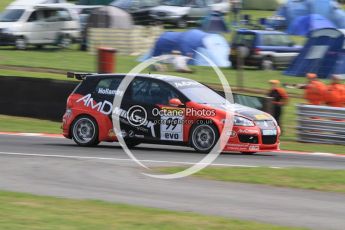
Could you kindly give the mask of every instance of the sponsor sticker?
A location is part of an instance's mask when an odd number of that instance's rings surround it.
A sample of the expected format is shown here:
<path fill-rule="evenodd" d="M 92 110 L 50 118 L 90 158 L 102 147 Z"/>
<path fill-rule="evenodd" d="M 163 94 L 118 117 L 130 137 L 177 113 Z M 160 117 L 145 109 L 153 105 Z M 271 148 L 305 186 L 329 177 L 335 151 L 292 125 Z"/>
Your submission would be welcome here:
<path fill-rule="evenodd" d="M 161 136 L 161 140 L 178 141 L 183 141 L 183 123 L 185 118 L 184 113 L 184 109 L 170 108 L 164 108 L 163 106 L 162 110 L 166 112 L 160 117 L 161 121 L 160 128 Z"/>
<path fill-rule="evenodd" d="M 250 145 L 249 148 L 250 151 L 257 151 L 261 148 L 257 145 Z"/>
<path fill-rule="evenodd" d="M 255 115 L 255 118 L 258 120 L 265 120 L 271 118 L 266 114 L 258 114 L 260 115 Z"/>
<path fill-rule="evenodd" d="M 259 131 L 258 130 L 244 129 L 239 129 L 237 132 L 237 133 L 242 134 L 259 134 Z"/>

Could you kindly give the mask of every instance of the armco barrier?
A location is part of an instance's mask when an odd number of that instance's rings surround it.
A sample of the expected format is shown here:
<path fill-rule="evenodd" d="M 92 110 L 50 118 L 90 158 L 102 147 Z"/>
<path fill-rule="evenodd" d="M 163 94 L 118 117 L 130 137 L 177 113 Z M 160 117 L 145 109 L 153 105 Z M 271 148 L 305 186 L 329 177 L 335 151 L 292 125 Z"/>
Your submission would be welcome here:
<path fill-rule="evenodd" d="M 62 81 L 46 79 L 41 79 L 18 77 L 0 77 L 0 114 L 16 116 L 20 116 L 51 120 L 56 121 L 61 121 L 64 112 L 66 107 L 66 100 L 69 94 L 71 93 L 78 83 L 70 81 Z"/>
<path fill-rule="evenodd" d="M 51 120 L 56 121 L 61 121 L 64 112 L 66 107 L 66 101 L 68 96 L 74 89 L 78 83 L 78 82 L 43 79 L 20 77 L 0 77 L 0 114 L 15 116 L 19 116 Z M 249 96 L 240 94 L 234 94 L 234 102 L 269 112 L 270 98 Z M 223 91 L 218 93 L 224 95 Z"/>
<path fill-rule="evenodd" d="M 301 105 L 297 105 L 298 125 L 297 129 L 299 141 L 303 142 L 320 143 L 336 144 L 345 145 L 345 108 L 339 108 L 324 106 Z"/>

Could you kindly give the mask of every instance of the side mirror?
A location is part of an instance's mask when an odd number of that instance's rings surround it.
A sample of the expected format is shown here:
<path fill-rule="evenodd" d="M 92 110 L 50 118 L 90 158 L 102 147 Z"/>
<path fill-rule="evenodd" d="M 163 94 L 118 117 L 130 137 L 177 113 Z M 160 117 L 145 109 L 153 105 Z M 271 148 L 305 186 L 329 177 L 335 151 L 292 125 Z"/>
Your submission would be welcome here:
<path fill-rule="evenodd" d="M 169 104 L 172 106 L 174 106 L 178 107 L 184 105 L 180 100 L 181 99 L 175 98 L 169 100 Z"/>

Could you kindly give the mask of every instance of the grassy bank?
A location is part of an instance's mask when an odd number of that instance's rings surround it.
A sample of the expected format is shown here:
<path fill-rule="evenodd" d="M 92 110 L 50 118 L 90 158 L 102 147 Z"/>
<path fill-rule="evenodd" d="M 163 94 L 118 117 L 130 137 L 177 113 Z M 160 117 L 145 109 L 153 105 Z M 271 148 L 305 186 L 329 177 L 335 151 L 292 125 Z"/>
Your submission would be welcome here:
<path fill-rule="evenodd" d="M 36 229 L 43 229 L 47 230 L 52 229 L 67 230 L 72 229 L 76 230 L 113 229 L 119 229 L 136 230 L 163 229 L 167 230 L 184 229 L 212 229 L 216 230 L 220 229 L 243 230 L 255 230 L 262 229 L 269 230 L 298 229 L 294 228 L 280 227 L 267 224 L 216 217 L 206 216 L 188 213 L 167 211 L 156 209 L 109 203 L 98 201 L 87 201 L 63 199 L 29 195 L 16 193 L 4 192 L 0 192 L 0 229 L 14 230 L 21 229 L 31 230 Z"/>
<path fill-rule="evenodd" d="M 0 131 L 3 132 L 19 132 L 40 133 L 47 133 L 56 134 L 61 133 L 61 128 L 60 130 L 61 123 L 44 120 L 27 118 L 10 116 L 0 115 Z"/>
<path fill-rule="evenodd" d="M 194 175 L 195 176 L 207 179 L 231 182 L 238 182 L 245 183 L 269 185 L 273 186 L 315 190 L 333 192 L 345 193 L 345 170 L 329 170 L 305 168 L 294 168 L 274 169 L 262 167 L 258 168 L 239 168 L 229 167 L 225 168 L 219 167 L 209 167 Z M 162 171 L 166 173 L 174 173 L 182 170 L 184 168 L 163 168 Z"/>
<path fill-rule="evenodd" d="M 37 68 L 41 68 L 42 74 L 38 76 L 36 72 L 31 72 L 25 69 L 27 76 L 46 78 L 46 77 L 50 77 L 47 73 L 45 77 L 46 68 L 50 68 L 56 70 L 60 70 L 64 72 L 71 71 L 92 72 L 96 72 L 96 56 L 84 52 L 78 51 L 75 46 L 75 49 L 69 50 L 50 51 L 48 50 L 37 50 L 19 51 L 11 49 L 2 49 L 0 55 L 0 65 L 5 66 L 15 66 L 17 71 L 23 71 L 21 67 Z M 244 72 L 244 88 L 263 89 L 267 89 L 268 85 L 267 82 L 271 79 L 277 79 L 284 83 L 305 83 L 305 78 L 291 77 L 282 75 L 282 70 L 274 71 L 259 71 L 254 68 L 247 68 Z M 192 67 L 196 72 L 192 74 L 181 74 L 173 72 L 166 72 L 163 74 L 168 74 L 181 76 L 197 80 L 204 83 L 213 84 L 220 84 L 220 81 L 212 68 L 206 67 Z M 136 61 L 137 57 L 127 56 L 117 56 L 116 72 L 125 73 L 140 63 Z M 227 68 L 221 68 L 222 71 L 232 87 L 238 86 L 237 81 L 237 71 Z M 301 94 L 300 90 L 288 89 L 288 93 Z M 0 75 L 5 76 L 7 73 L 3 71 L 9 71 L 0 68 Z M 157 73 L 148 69 L 142 72 L 144 73 Z M 61 73 L 61 79 L 66 79 L 65 75 Z M 55 78 L 58 76 L 53 76 L 51 77 Z"/>

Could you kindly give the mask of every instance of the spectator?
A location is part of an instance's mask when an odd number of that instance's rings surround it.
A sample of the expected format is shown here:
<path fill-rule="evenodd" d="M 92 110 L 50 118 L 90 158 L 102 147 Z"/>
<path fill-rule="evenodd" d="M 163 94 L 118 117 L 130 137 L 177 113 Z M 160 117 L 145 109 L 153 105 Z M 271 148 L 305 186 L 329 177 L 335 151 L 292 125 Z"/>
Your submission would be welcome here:
<path fill-rule="evenodd" d="M 330 85 L 328 87 L 325 98 L 326 105 L 334 107 L 344 107 L 345 105 L 345 85 L 341 84 L 341 76 L 337 75 L 333 75 L 332 77 L 332 81 Z"/>
<path fill-rule="evenodd" d="M 181 55 L 181 53 L 182 52 L 174 50 L 176 51 L 172 51 L 172 58 L 171 63 L 173 67 L 176 72 L 187 73 L 193 73 L 193 69 L 192 71 L 188 66 L 188 61 L 193 58 L 189 57 L 191 56 L 185 56 Z"/>
<path fill-rule="evenodd" d="M 273 98 L 272 102 L 273 106 L 273 114 L 272 114 L 274 118 L 275 118 L 279 125 L 280 127 L 281 125 L 281 119 L 280 119 L 282 112 L 282 108 L 287 104 L 288 100 L 288 95 L 284 89 L 280 87 L 280 81 L 278 80 L 270 80 L 269 83 L 271 84 L 271 88 L 268 94 L 268 96 Z"/>
<path fill-rule="evenodd" d="M 318 78 L 316 74 L 312 73 L 308 73 L 307 76 L 309 82 L 308 83 L 308 84 L 303 87 L 305 91 L 304 96 L 304 97 L 310 105 L 321 105 L 324 103 L 324 99 L 327 88 L 327 87 L 325 84 L 318 80 Z"/>
<path fill-rule="evenodd" d="M 231 0 L 231 10 L 233 14 L 234 19 L 233 24 L 237 25 L 238 23 L 238 19 L 242 6 L 242 1 L 240 0 Z"/>

